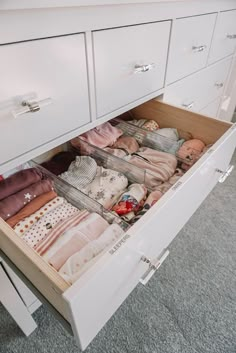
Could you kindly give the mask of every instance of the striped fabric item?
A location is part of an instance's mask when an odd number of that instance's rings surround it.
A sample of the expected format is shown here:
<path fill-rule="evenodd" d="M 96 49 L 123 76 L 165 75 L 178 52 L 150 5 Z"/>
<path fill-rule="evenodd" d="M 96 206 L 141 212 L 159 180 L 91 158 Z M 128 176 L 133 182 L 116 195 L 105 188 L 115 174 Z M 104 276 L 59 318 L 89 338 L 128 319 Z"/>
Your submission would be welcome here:
<path fill-rule="evenodd" d="M 41 255 L 43 255 L 50 247 L 65 231 L 70 229 L 78 225 L 82 220 L 90 214 L 87 210 L 83 210 L 81 211 L 80 211 L 68 218 L 63 220 L 56 225 L 47 235 L 47 236 L 38 243 L 37 244 L 34 249 Z"/>

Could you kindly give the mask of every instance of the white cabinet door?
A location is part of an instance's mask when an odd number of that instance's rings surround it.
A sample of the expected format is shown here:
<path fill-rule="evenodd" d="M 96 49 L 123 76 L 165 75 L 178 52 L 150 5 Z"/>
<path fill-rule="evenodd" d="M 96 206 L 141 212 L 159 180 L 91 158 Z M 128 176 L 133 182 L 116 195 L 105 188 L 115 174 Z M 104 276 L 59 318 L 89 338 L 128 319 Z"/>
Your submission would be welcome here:
<path fill-rule="evenodd" d="M 194 74 L 167 87 L 164 94 L 163 101 L 183 108 L 198 112 L 218 97 L 220 97 L 223 93 L 223 92 L 229 71 L 232 58 L 229 58 Z"/>
<path fill-rule="evenodd" d="M 212 117 L 216 118 L 217 116 L 217 115 L 219 108 L 221 100 L 221 97 L 218 98 L 209 104 L 200 111 L 201 114 Z"/>
<path fill-rule="evenodd" d="M 1 79 L 0 90 L 0 167 L 5 163 L 33 149 L 89 122 L 90 120 L 86 62 L 84 34 L 74 35 L 5 45 L 0 47 L 0 75 Z M 25 99 L 37 111 L 16 115 L 29 107 L 21 105 Z M 34 101 L 39 102 L 40 110 L 34 105 Z M 51 98 L 45 102 L 51 104 L 44 106 L 44 98 Z"/>
<path fill-rule="evenodd" d="M 167 85 L 182 78 L 206 66 L 216 18 L 216 14 L 211 14 L 209 15 L 195 16 L 193 17 L 178 19 L 173 23 L 171 38 L 170 50 L 167 71 Z"/>
<path fill-rule="evenodd" d="M 209 63 L 212 63 L 226 56 L 231 54 L 235 51 L 236 45 L 236 10 L 231 11 L 221 12 L 218 16 L 214 33 L 209 59 Z"/>
<path fill-rule="evenodd" d="M 123 106 L 153 92 L 163 87 L 164 81 L 170 26 L 170 21 L 165 22 L 146 24 L 99 31 L 93 33 L 94 56 L 95 64 L 95 80 L 96 86 L 97 116 L 101 117 Z"/>

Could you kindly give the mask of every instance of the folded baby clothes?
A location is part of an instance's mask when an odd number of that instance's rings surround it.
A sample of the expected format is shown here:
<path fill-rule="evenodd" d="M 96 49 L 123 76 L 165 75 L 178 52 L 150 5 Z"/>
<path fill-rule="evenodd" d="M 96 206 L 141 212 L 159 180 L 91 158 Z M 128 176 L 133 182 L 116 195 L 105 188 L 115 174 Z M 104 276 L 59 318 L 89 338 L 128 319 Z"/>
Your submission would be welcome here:
<path fill-rule="evenodd" d="M 45 238 L 38 242 L 34 249 L 41 255 L 43 255 L 59 238 L 62 235 L 67 231 L 72 228 L 76 226 L 90 214 L 87 210 L 81 210 L 83 211 L 79 211 L 73 215 L 63 220 L 56 224 L 56 226 L 52 228 Z"/>
<path fill-rule="evenodd" d="M 173 176 L 169 178 L 169 180 L 156 187 L 155 190 L 157 190 L 164 194 L 184 175 L 184 172 L 179 168 L 177 168 Z"/>
<path fill-rule="evenodd" d="M 174 173 L 177 165 L 177 160 L 175 156 L 171 154 L 159 151 L 157 151 L 147 147 L 141 147 L 137 153 L 130 156 L 125 157 L 125 161 L 126 160 L 136 166 L 141 168 L 147 172 L 145 176 L 145 183 L 147 187 L 152 188 L 159 185 L 163 182 L 168 180 Z"/>
<path fill-rule="evenodd" d="M 97 167 L 96 175 L 93 181 L 86 187 L 82 191 L 90 197 L 95 200 L 99 203 L 105 207 L 103 208 L 109 209 L 116 201 L 120 194 L 124 191 L 128 184 L 128 180 L 125 175 L 120 172 L 110 169 L 106 169 L 102 167 Z"/>
<path fill-rule="evenodd" d="M 51 158 L 51 160 L 46 162 L 42 163 L 42 166 L 51 172 L 56 175 L 58 175 L 68 170 L 69 167 L 71 163 L 75 158 L 76 157 L 75 153 L 74 153 L 70 151 L 62 151 L 64 152 L 60 152 Z"/>
<path fill-rule="evenodd" d="M 49 180 L 42 180 L 35 183 L 16 193 L 0 201 L 0 217 L 1 217 L 5 220 L 13 216 L 23 208 L 26 204 L 30 202 L 34 199 L 42 194 L 53 190 L 53 183 L 52 181 L 48 179 Z"/>
<path fill-rule="evenodd" d="M 185 142 L 184 143 L 180 148 L 177 153 L 177 157 L 178 157 L 184 160 L 184 163 L 191 165 L 193 165 L 199 158 L 199 157 L 205 146 L 204 142 L 198 139 L 192 139 Z"/>
<path fill-rule="evenodd" d="M 53 210 L 48 213 L 47 213 L 32 226 L 22 237 L 27 244 L 32 247 L 36 246 L 37 243 L 44 238 L 53 227 L 62 220 L 67 218 L 78 212 L 78 209 L 72 205 L 64 199 L 63 198 L 63 203 L 61 204 Z"/>
<path fill-rule="evenodd" d="M 141 127 L 147 122 L 147 119 L 134 119 L 129 121 L 128 122 L 128 123 L 132 123 L 131 124 L 136 126 Z M 119 127 L 119 123 L 117 126 Z"/>
<path fill-rule="evenodd" d="M 41 180 L 42 178 L 42 174 L 38 169 L 34 168 L 30 168 L 30 169 L 21 170 L 5 179 L 0 181 L 0 200 L 1 200 L 10 196 Z"/>
<path fill-rule="evenodd" d="M 137 215 L 132 219 L 131 223 L 133 224 L 139 220 L 156 202 L 163 196 L 163 193 L 161 191 L 157 190 L 155 190 L 150 193 L 145 202 L 142 209 L 138 211 Z"/>
<path fill-rule="evenodd" d="M 120 149 L 124 151 L 128 154 L 131 154 L 137 152 L 139 148 L 139 145 L 134 137 L 126 136 L 121 136 L 121 137 L 117 139 L 117 140 L 112 146 L 112 148 L 116 149 Z"/>
<path fill-rule="evenodd" d="M 82 249 L 71 256 L 67 260 L 64 264 L 60 269 L 59 272 L 65 280 L 71 283 L 75 282 L 79 277 L 84 266 L 90 262 L 94 259 L 109 247 L 125 233 L 121 228 L 121 227 L 116 224 L 112 224 L 96 239 L 91 241 L 85 245 Z"/>
<path fill-rule="evenodd" d="M 102 148 L 113 145 L 118 138 L 123 134 L 123 131 L 118 128 L 113 126 L 108 122 L 106 122 L 83 134 L 79 136 L 80 139 L 98 147 Z M 80 147 L 80 141 L 77 137 L 70 141 L 72 145 L 77 148 Z"/>
<path fill-rule="evenodd" d="M 21 221 L 33 214 L 48 203 L 48 202 L 57 197 L 57 195 L 54 191 L 50 191 L 48 192 L 43 194 L 37 197 L 24 207 L 14 216 L 8 219 L 7 222 L 11 227 L 13 227 Z"/>
<path fill-rule="evenodd" d="M 38 210 L 31 214 L 31 215 L 20 221 L 14 226 L 14 230 L 18 235 L 22 237 L 23 236 L 25 232 L 29 231 L 32 226 L 40 220 L 43 216 L 52 211 L 57 207 L 63 204 L 64 200 L 65 199 L 61 197 L 57 197 L 52 200 L 48 202 Z"/>
<path fill-rule="evenodd" d="M 128 216 L 128 217 L 127 221 L 134 217 L 135 213 L 139 210 L 142 205 L 141 203 L 144 198 L 145 198 L 147 193 L 147 188 L 144 186 L 146 185 L 134 183 L 129 186 L 127 191 L 126 192 L 122 194 L 117 203 L 112 209 L 114 211 L 119 215 L 121 216 L 126 215 L 132 212 L 131 217 Z"/>
<path fill-rule="evenodd" d="M 59 270 L 70 256 L 81 250 L 86 244 L 93 240 L 97 239 L 106 229 L 110 224 L 98 214 L 94 213 L 91 213 L 81 222 L 76 226 L 67 231 L 64 237 L 67 241 L 63 246 L 58 249 L 49 259 L 49 263 L 57 270 Z"/>
<path fill-rule="evenodd" d="M 150 145 L 154 148 L 161 151 L 173 154 L 175 155 L 176 153 L 184 142 L 184 140 L 183 139 L 179 140 L 179 137 L 177 129 L 171 128 L 163 128 L 158 130 L 155 134 L 147 134 L 143 141 L 144 146 L 148 142 L 149 146 Z"/>
<path fill-rule="evenodd" d="M 122 149 L 107 147 L 103 149 L 105 151 L 113 155 L 114 156 L 118 157 L 122 159 L 123 158 L 127 155 L 128 155 L 127 151 L 126 151 Z"/>
<path fill-rule="evenodd" d="M 146 121 L 142 126 L 142 128 L 147 130 L 150 131 L 155 131 L 159 129 L 159 127 L 158 123 L 154 120 L 146 120 Z"/>
<path fill-rule="evenodd" d="M 92 158 L 88 156 L 76 156 L 75 160 L 71 163 L 67 171 L 61 174 L 60 177 L 64 180 L 78 189 L 81 190 L 93 181 L 96 175 L 97 168 L 97 164 L 95 160 Z"/>

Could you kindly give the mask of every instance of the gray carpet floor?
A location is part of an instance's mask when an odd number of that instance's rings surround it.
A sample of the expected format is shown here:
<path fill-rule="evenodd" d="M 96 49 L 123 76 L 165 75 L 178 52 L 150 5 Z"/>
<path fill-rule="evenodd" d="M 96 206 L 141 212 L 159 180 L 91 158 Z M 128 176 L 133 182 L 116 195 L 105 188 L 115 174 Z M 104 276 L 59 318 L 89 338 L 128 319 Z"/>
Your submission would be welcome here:
<path fill-rule="evenodd" d="M 236 353 L 236 169 L 229 179 L 223 184 L 218 184 L 213 191 L 171 244 L 170 248 L 171 254 L 146 286 L 139 285 L 127 299 L 123 305 L 94 340 L 87 349 L 85 353 L 207 353 Z M 54 353 L 66 352 L 71 353 L 80 352 L 74 341 L 47 310 L 44 306 L 33 315 L 39 327 L 29 338 L 24 337 L 20 330 L 2 306 L 0 306 L 0 353 L 43 353 L 47 352 Z M 233 162 L 236 164 L 236 154 Z"/>

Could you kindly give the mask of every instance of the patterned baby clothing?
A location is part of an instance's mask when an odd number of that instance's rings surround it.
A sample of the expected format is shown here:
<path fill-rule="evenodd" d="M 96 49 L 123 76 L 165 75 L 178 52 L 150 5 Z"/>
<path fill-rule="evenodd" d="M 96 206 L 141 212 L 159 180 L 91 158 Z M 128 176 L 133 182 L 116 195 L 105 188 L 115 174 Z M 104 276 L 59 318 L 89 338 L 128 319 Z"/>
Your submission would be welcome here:
<path fill-rule="evenodd" d="M 107 209 L 111 207 L 115 203 L 117 199 L 120 195 L 126 188 L 128 184 L 128 180 L 125 175 L 120 172 L 110 169 L 106 169 L 102 167 L 97 167 L 96 177 L 94 179 L 87 187 L 83 189 L 83 192 L 96 201 L 101 204 Z"/>
<path fill-rule="evenodd" d="M 67 171 L 60 175 L 61 178 L 78 189 L 81 190 L 93 181 L 96 175 L 97 169 L 97 165 L 96 161 L 92 158 L 88 156 L 76 156 L 75 160 L 70 164 L 68 171 Z"/>
<path fill-rule="evenodd" d="M 142 202 L 145 198 L 147 193 L 147 188 L 144 186 L 146 185 L 134 183 L 129 186 L 127 192 L 123 193 L 115 206 L 113 206 L 112 210 L 116 212 L 119 216 L 124 216 L 125 214 L 125 221 L 129 221 L 134 217 L 136 212 L 143 206 Z"/>
<path fill-rule="evenodd" d="M 52 211 L 57 207 L 63 204 L 64 200 L 65 199 L 61 197 L 57 197 L 52 200 L 48 202 L 38 210 L 22 220 L 17 223 L 14 227 L 15 232 L 20 236 L 22 236 L 28 231 L 29 231 L 32 226 L 40 220 L 43 216 Z"/>
<path fill-rule="evenodd" d="M 116 241 L 124 234 L 124 232 L 119 225 L 115 224 L 111 224 L 97 239 L 93 240 L 88 243 L 79 251 L 74 254 L 68 258 L 64 265 L 60 268 L 59 272 L 63 278 L 67 281 L 71 283 L 75 282 L 79 277 L 86 264 L 89 265 L 91 262 L 91 260 L 95 260 L 99 258 L 98 255 L 107 250 Z"/>
<path fill-rule="evenodd" d="M 132 219 L 131 223 L 133 224 L 139 220 L 156 202 L 163 196 L 163 193 L 161 191 L 157 190 L 156 191 L 152 191 L 147 198 L 144 204 L 142 209 L 138 211 L 137 215 Z"/>
<path fill-rule="evenodd" d="M 34 199 L 42 194 L 53 190 L 53 183 L 52 181 L 48 179 L 49 180 L 41 180 L 10 196 L 0 201 L 0 217 L 1 217 L 5 220 L 13 216 L 19 211 L 27 204 L 31 202 Z"/>
<path fill-rule="evenodd" d="M 43 239 L 47 234 L 56 224 L 62 220 L 71 216 L 77 212 L 78 212 L 78 209 L 72 205 L 64 199 L 63 198 L 63 203 L 57 207 L 52 211 L 48 213 L 47 213 L 30 228 L 22 237 L 27 244 L 32 247 L 35 247 L 38 242 Z"/>
<path fill-rule="evenodd" d="M 10 196 L 16 193 L 41 180 L 43 177 L 41 172 L 35 168 L 31 168 L 29 169 L 21 170 L 18 172 L 1 181 L 0 182 L 0 200 L 1 200 Z"/>

